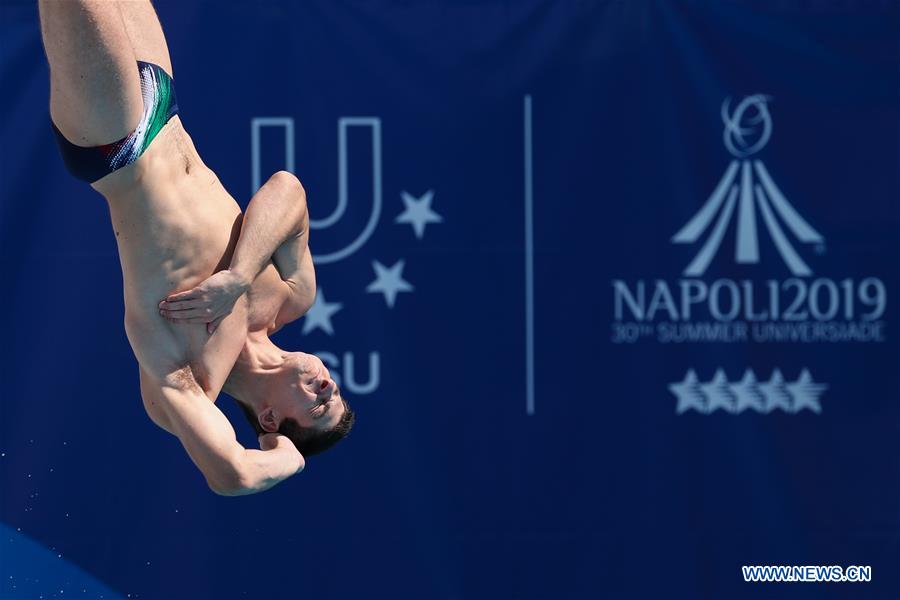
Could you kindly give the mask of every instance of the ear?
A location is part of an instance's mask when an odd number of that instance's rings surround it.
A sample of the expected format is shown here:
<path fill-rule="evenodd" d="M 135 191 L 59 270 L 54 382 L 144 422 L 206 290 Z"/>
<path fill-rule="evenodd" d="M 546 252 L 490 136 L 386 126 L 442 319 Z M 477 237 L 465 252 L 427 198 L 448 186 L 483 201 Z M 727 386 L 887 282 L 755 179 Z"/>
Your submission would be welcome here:
<path fill-rule="evenodd" d="M 268 407 L 261 412 L 258 416 L 258 420 L 263 430 L 269 433 L 277 432 L 280 425 L 280 419 L 273 407 Z"/>

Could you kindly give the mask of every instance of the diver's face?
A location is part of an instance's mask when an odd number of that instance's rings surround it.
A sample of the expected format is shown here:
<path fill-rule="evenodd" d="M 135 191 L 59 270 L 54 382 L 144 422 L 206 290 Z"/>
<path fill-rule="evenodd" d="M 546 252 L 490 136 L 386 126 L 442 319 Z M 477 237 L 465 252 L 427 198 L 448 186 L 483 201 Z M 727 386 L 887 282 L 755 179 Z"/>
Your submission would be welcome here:
<path fill-rule="evenodd" d="M 319 358 L 313 355 L 295 352 L 289 362 L 289 392 L 283 411 L 284 416 L 293 418 L 302 426 L 322 430 L 327 430 L 336 425 L 343 414 L 345 407 L 339 390 L 328 370 Z"/>

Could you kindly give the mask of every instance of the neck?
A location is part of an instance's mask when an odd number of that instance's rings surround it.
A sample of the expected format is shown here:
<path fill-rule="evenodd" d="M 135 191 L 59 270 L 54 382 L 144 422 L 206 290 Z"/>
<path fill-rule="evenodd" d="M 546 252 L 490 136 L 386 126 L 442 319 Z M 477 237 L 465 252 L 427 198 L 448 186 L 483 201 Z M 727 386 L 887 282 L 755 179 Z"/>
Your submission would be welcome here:
<path fill-rule="evenodd" d="M 260 380 L 274 379 L 281 371 L 284 365 L 286 353 L 275 345 L 264 332 L 249 332 L 244 346 L 233 367 L 223 387 L 225 392 L 253 408 L 259 409 L 264 401 L 264 392 L 265 386 L 260 386 Z M 252 379 L 253 385 L 248 384 Z"/>

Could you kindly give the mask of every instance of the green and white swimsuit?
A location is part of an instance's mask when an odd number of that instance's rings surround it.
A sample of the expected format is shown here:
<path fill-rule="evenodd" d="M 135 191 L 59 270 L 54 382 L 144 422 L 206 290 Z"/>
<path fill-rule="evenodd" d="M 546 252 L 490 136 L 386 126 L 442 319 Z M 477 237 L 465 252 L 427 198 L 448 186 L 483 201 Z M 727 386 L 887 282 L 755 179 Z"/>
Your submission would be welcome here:
<path fill-rule="evenodd" d="M 78 178 L 90 182 L 94 182 L 114 171 L 134 162 L 142 155 L 162 128 L 178 111 L 173 79 L 159 66 L 152 63 L 137 61 L 143 100 L 143 114 L 138 126 L 127 136 L 116 142 L 99 146 L 89 147 L 78 146 L 67 140 L 53 123 L 53 126 L 64 162 L 71 173 Z"/>

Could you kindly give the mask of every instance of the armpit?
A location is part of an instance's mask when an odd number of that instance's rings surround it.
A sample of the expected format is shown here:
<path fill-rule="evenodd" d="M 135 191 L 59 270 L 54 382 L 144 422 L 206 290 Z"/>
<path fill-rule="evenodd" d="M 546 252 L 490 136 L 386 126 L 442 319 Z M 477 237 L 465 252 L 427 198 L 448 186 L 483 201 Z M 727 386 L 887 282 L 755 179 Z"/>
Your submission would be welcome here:
<path fill-rule="evenodd" d="M 188 391 L 192 391 L 200 393 L 204 393 L 202 387 L 198 384 L 190 365 L 186 365 L 166 375 L 164 379 L 164 384 L 178 390 Z"/>

